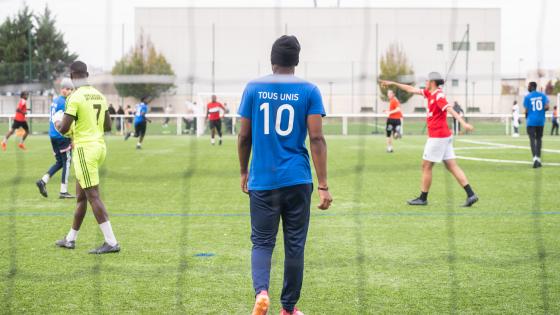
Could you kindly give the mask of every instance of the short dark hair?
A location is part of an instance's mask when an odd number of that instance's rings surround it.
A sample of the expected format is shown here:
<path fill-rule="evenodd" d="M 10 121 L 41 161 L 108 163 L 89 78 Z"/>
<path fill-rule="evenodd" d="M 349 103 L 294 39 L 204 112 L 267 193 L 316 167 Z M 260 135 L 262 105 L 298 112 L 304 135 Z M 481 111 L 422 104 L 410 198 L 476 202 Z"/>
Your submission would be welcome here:
<path fill-rule="evenodd" d="M 26 91 L 22 91 L 20 94 L 20 96 L 21 98 L 26 97 L 28 96 L 28 92 Z"/>
<path fill-rule="evenodd" d="M 72 75 L 79 77 L 87 77 L 89 74 L 87 70 L 87 65 L 83 62 L 78 60 L 78 61 L 73 62 L 70 66 L 70 71 Z"/>
<path fill-rule="evenodd" d="M 535 81 L 531 81 L 530 83 L 529 81 L 529 90 L 531 91 L 535 91 L 537 88 L 537 83 Z"/>

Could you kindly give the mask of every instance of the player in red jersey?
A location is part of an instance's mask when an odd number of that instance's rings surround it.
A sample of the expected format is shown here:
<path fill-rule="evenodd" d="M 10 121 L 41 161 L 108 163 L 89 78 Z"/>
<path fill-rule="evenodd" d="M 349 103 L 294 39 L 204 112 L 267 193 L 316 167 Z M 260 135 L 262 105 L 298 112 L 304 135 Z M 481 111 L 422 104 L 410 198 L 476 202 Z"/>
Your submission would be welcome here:
<path fill-rule="evenodd" d="M 16 113 L 14 117 L 14 121 L 10 129 L 6 134 L 1 144 L 2 150 L 6 151 L 7 145 L 7 141 L 12 134 L 19 128 L 21 128 L 25 131 L 18 145 L 19 149 L 25 150 L 24 142 L 27 137 L 29 133 L 29 128 L 26 119 L 27 109 L 26 102 L 27 104 L 28 93 L 24 91 L 25 92 L 21 92 L 19 101 L 16 109 Z"/>
<path fill-rule="evenodd" d="M 388 89 L 387 94 L 390 101 L 389 105 L 389 109 L 384 111 L 388 116 L 386 124 L 387 147 L 386 151 L 389 153 L 393 153 L 393 136 L 396 140 L 401 137 L 401 121 L 403 117 L 399 101 L 396 97 L 394 91 Z"/>
<path fill-rule="evenodd" d="M 226 110 L 224 106 L 221 103 L 217 102 L 217 98 L 216 95 L 212 95 L 212 101 L 207 104 L 207 118 L 209 122 L 209 127 L 211 131 L 211 144 L 214 145 L 215 143 L 215 132 L 217 131 L 219 138 L 219 145 L 222 145 L 222 137 L 221 124 L 222 126 L 221 117 L 221 110 L 225 112 Z"/>
<path fill-rule="evenodd" d="M 447 101 L 441 87 L 444 83 L 442 76 L 436 72 L 431 72 L 428 76 L 425 89 L 420 89 L 409 85 L 397 83 L 392 81 L 381 80 L 380 83 L 385 86 L 393 85 L 407 92 L 421 95 L 428 100 L 428 109 L 427 124 L 429 137 L 426 143 L 423 156 L 421 194 L 418 198 L 408 201 L 408 205 L 427 205 L 427 199 L 428 193 L 432 180 L 432 170 L 434 163 L 442 161 L 458 182 L 465 190 L 467 197 L 466 201 L 463 206 L 469 207 L 478 201 L 478 197 L 473 191 L 464 173 L 456 162 L 453 146 L 452 134 L 447 124 L 447 113 L 451 114 L 464 128 L 465 130 L 470 131 L 474 129 L 470 124 L 466 123 Z"/>

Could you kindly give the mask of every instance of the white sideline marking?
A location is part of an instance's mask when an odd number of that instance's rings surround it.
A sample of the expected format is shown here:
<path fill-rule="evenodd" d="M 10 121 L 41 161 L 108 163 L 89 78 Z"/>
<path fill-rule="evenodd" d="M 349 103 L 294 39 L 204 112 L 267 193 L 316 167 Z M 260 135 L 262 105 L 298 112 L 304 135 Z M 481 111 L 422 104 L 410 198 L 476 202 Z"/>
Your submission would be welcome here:
<path fill-rule="evenodd" d="M 492 146 L 495 148 L 512 148 L 530 150 L 530 147 L 514 145 L 497 143 L 483 141 L 471 140 L 462 139 L 458 139 L 457 141 L 474 144 L 478 144 Z M 543 152 L 554 153 L 560 153 L 560 150 L 548 149 L 543 148 L 542 150 Z"/>
<path fill-rule="evenodd" d="M 456 156 L 456 158 L 461 159 L 467 160 L 480 161 L 496 163 L 502 163 L 521 164 L 525 164 L 532 165 L 533 163 L 528 161 L 510 160 L 495 159 L 481 158 L 470 157 L 460 156 Z M 543 166 L 560 166 L 560 163 L 546 163 L 542 162 Z"/>
<path fill-rule="evenodd" d="M 455 151 L 464 150 L 496 150 L 503 149 L 503 147 L 493 146 L 473 146 L 471 147 L 455 147 L 454 149 Z"/>

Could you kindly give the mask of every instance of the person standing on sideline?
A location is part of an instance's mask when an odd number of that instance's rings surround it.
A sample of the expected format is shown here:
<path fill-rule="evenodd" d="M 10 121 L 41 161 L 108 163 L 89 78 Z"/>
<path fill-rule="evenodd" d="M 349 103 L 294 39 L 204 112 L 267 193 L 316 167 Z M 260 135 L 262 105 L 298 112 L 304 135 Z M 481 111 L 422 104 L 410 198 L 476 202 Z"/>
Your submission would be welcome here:
<path fill-rule="evenodd" d="M 457 135 L 461 134 L 461 127 L 457 120 L 453 116 L 453 131 L 455 135 Z M 462 117 L 464 117 L 464 112 L 462 108 L 457 101 L 455 101 L 453 107 L 454 110 Z"/>
<path fill-rule="evenodd" d="M 520 116 L 520 109 L 516 99 L 515 100 L 512 107 L 512 122 L 513 132 L 512 137 L 519 137 Z"/>
<path fill-rule="evenodd" d="M 114 119 L 113 115 L 116 115 L 116 111 L 113 105 L 114 104 L 110 104 L 108 110 L 109 113 L 111 118 L 111 125 L 113 125 L 115 119 Z"/>
<path fill-rule="evenodd" d="M 5 136 L 1 143 L 1 147 L 4 152 L 7 148 L 7 141 L 14 133 L 17 129 L 22 128 L 24 132 L 18 145 L 19 149 L 26 150 L 24 143 L 29 133 L 29 128 L 26 120 L 27 108 L 27 104 L 28 92 L 23 91 L 20 95 L 20 99 L 17 105 L 16 112 L 14 117 L 14 121 L 11 127 Z"/>
<path fill-rule="evenodd" d="M 99 193 L 99 170 L 105 159 L 106 153 L 106 147 L 103 134 L 110 131 L 111 125 L 107 102 L 105 96 L 87 82 L 88 73 L 86 64 L 80 61 L 75 61 L 70 66 L 70 75 L 76 89 L 68 99 L 62 120 L 55 120 L 55 127 L 61 135 L 66 135 L 72 128 L 73 150 L 73 155 L 79 159 L 74 165 L 77 181 L 76 185 L 77 203 L 72 226 L 67 236 L 55 243 L 60 248 L 74 249 L 76 239 L 86 213 L 88 201 L 91 206 L 94 215 L 105 240 L 103 244 L 88 253 L 93 254 L 115 253 L 120 251 L 120 247 L 114 235 L 107 211 Z"/>
<path fill-rule="evenodd" d="M 295 307 L 299 299 L 303 281 L 304 265 L 304 252 L 310 217 L 310 207 L 313 188 L 309 156 L 305 143 L 306 138 L 309 133 L 311 153 L 318 181 L 318 189 L 320 200 L 319 208 L 325 210 L 330 207 L 332 200 L 327 181 L 327 151 L 326 142 L 322 132 L 322 118 L 325 114 L 321 95 L 316 85 L 294 76 L 295 69 L 299 61 L 300 46 L 296 37 L 284 35 L 274 42 L 271 53 L 272 74 L 252 81 L 245 88 L 239 108 L 241 124 L 238 140 L 238 148 L 242 191 L 249 194 L 250 202 L 252 251 L 251 264 L 255 302 L 252 315 L 266 315 L 271 301 L 268 296 L 272 255 L 275 245 L 280 219 L 282 220 L 285 253 L 283 289 L 281 293 L 282 315 L 304 315 Z M 251 155 L 250 171 L 248 167 Z"/>
<path fill-rule="evenodd" d="M 386 152 L 391 153 L 393 152 L 393 137 L 396 139 L 401 137 L 401 126 L 402 112 L 400 107 L 400 103 L 396 97 L 393 90 L 388 90 L 387 95 L 390 101 L 389 105 L 389 109 L 384 111 L 388 116 L 386 123 L 386 139 L 387 145 Z"/>
<path fill-rule="evenodd" d="M 555 135 L 559 136 L 559 131 L 558 112 L 558 106 L 554 106 L 553 108 L 552 119 L 552 123 L 551 136 L 554 135 L 554 131 L 556 131 Z"/>
<path fill-rule="evenodd" d="M 173 108 L 171 104 L 168 104 L 164 111 L 165 115 L 171 115 L 173 110 Z M 170 120 L 170 117 L 168 116 L 166 116 L 163 123 L 163 127 L 166 128 L 168 127 L 168 124 Z"/>
<path fill-rule="evenodd" d="M 537 91 L 537 83 L 533 81 L 528 83 L 528 89 L 529 93 L 524 97 L 524 102 L 527 130 L 528 135 L 530 140 L 530 144 L 533 157 L 533 168 L 538 168 L 542 167 L 541 156 L 542 140 L 545 122 L 545 114 L 549 107 L 549 101 L 547 96 L 543 93 Z"/>
<path fill-rule="evenodd" d="M 214 145 L 215 143 L 215 132 L 217 132 L 219 137 L 219 145 L 222 145 L 222 130 L 221 111 L 225 111 L 224 107 L 221 103 L 217 102 L 217 98 L 216 95 L 212 95 L 211 102 L 207 104 L 207 111 L 206 116 L 209 122 L 209 127 L 211 131 L 211 144 Z"/>
<path fill-rule="evenodd" d="M 122 116 L 120 117 L 118 117 L 116 121 L 117 122 L 116 127 L 117 131 L 121 134 L 122 130 L 122 126 L 123 118 Z M 124 110 L 122 106 L 119 106 L 119 107 L 116 113 L 118 115 L 125 115 L 125 114 Z"/>
<path fill-rule="evenodd" d="M 470 185 L 467 178 L 462 170 L 457 164 L 453 146 L 453 137 L 447 123 L 447 114 L 450 114 L 461 123 L 466 131 L 470 131 L 474 129 L 470 124 L 466 123 L 462 117 L 454 110 L 447 101 L 441 87 L 444 83 L 443 77 L 438 72 L 430 72 L 424 89 L 420 89 L 409 85 L 397 83 L 392 81 L 381 80 L 380 83 L 386 86 L 393 85 L 407 92 L 422 95 L 428 100 L 428 108 L 427 125 L 429 137 L 424 148 L 422 168 L 423 172 L 421 186 L 421 193 L 419 197 L 408 201 L 408 205 L 428 205 L 427 199 L 432 180 L 432 171 L 434 163 L 443 161 L 448 171 L 454 176 L 457 181 L 465 190 L 467 198 L 463 206 L 470 207 L 479 200 Z"/>
<path fill-rule="evenodd" d="M 56 129 L 54 125 L 54 116 L 58 113 L 64 113 L 66 106 L 66 101 L 70 94 L 74 88 L 73 84 L 70 78 L 64 78 L 61 82 L 60 96 L 54 99 L 50 109 L 49 136 L 56 161 L 36 184 L 42 197 L 48 197 L 46 186 L 52 176 L 57 172 L 62 169 L 60 192 L 59 199 L 76 198 L 68 193 L 68 180 L 70 172 L 70 167 L 72 159 L 72 142 L 70 138 L 64 136 L 59 132 Z"/>

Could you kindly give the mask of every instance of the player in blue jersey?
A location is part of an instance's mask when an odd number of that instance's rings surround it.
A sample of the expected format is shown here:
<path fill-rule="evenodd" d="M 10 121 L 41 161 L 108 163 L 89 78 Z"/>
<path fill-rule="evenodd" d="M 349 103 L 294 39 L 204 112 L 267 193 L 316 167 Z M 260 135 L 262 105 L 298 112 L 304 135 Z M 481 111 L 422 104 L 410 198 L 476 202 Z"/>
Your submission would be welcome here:
<path fill-rule="evenodd" d="M 549 108 L 549 101 L 547 96 L 543 93 L 537 91 L 537 82 L 529 82 L 528 89 L 529 93 L 525 96 L 524 101 L 527 131 L 530 141 L 531 149 L 533 157 L 533 168 L 537 168 L 542 167 L 541 160 L 541 154 L 542 142 L 545 120 L 545 113 Z"/>
<path fill-rule="evenodd" d="M 148 97 L 141 97 L 141 103 L 137 104 L 136 107 L 134 119 L 134 137 L 138 137 L 138 141 L 135 149 L 141 149 L 144 138 L 146 132 L 147 122 L 152 122 L 145 117 L 148 111 Z M 125 137 L 125 141 L 131 136 L 131 132 L 128 132 Z"/>
<path fill-rule="evenodd" d="M 313 186 L 308 150 L 305 145 L 306 136 L 309 132 L 311 153 L 316 171 L 320 201 L 319 208 L 323 210 L 328 209 L 332 201 L 327 182 L 327 151 L 326 144 L 322 131 L 322 118 L 325 114 L 321 94 L 315 85 L 294 76 L 295 68 L 299 61 L 300 44 L 295 36 L 282 36 L 273 43 L 271 54 L 272 74 L 255 80 L 248 83 L 243 94 L 239 110 L 241 121 L 238 143 L 242 191 L 249 194 L 250 200 L 252 255 L 251 261 L 253 285 L 256 297 L 252 315 L 262 315 L 267 313 L 270 302 L 268 295 L 272 253 L 274 248 L 280 219 L 282 219 L 285 253 L 283 289 L 281 295 L 282 310 L 280 314 L 302 314 L 296 307 L 302 286 L 304 265 L 304 251 L 309 223 L 311 197 Z M 252 157 L 249 170 L 249 160 L 252 151 Z"/>
<path fill-rule="evenodd" d="M 59 112 L 64 113 L 66 106 L 66 100 L 74 88 L 71 79 L 65 77 L 61 82 L 60 96 L 56 97 L 50 107 L 50 118 L 49 135 L 56 161 L 36 184 L 41 195 L 45 197 L 48 197 L 46 186 L 52 176 L 57 172 L 62 169 L 62 177 L 59 197 L 60 199 L 75 198 L 74 196 L 68 193 L 68 181 L 72 157 L 71 153 L 72 149 L 72 142 L 70 138 L 65 137 L 56 130 L 53 121 L 53 116 Z"/>

